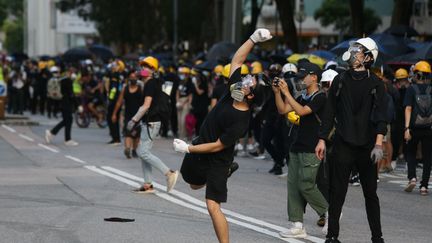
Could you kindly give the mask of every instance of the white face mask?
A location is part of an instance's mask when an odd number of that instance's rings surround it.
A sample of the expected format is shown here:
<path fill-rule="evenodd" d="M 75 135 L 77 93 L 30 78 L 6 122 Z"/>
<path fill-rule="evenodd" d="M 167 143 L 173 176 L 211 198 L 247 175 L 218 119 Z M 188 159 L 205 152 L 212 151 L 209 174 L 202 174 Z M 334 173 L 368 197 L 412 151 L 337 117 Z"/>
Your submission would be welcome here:
<path fill-rule="evenodd" d="M 343 54 L 342 59 L 343 61 L 348 62 L 349 65 L 352 65 L 356 59 L 356 57 L 357 53 L 362 52 L 362 48 L 358 46 L 350 46 L 348 50 Z"/>
<path fill-rule="evenodd" d="M 230 86 L 231 97 L 235 100 L 239 102 L 245 101 L 244 100 L 245 94 L 243 90 L 244 89 L 249 89 L 251 93 L 251 88 L 254 84 L 254 80 L 252 76 L 250 75 L 246 75 L 248 76 L 243 77 L 241 82 L 238 82 Z"/>
<path fill-rule="evenodd" d="M 184 80 L 186 79 L 186 76 L 183 74 L 179 74 L 179 79 L 183 81 Z"/>

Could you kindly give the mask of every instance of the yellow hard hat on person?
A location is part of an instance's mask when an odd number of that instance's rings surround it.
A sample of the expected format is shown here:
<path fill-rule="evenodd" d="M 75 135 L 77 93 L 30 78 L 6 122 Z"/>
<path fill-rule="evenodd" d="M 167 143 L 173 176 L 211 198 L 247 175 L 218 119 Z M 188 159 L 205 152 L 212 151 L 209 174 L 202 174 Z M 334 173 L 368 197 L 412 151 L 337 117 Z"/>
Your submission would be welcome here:
<path fill-rule="evenodd" d="M 124 62 L 120 60 L 116 60 L 115 62 L 114 71 L 119 72 L 123 72 L 125 70 L 125 66 Z"/>
<path fill-rule="evenodd" d="M 159 62 L 156 58 L 151 56 L 147 56 L 147 57 L 140 59 L 139 63 L 142 67 L 144 65 L 148 66 L 154 70 L 158 70 L 159 66 Z"/>
<path fill-rule="evenodd" d="M 47 62 L 43 61 L 39 61 L 38 66 L 39 69 L 41 70 L 47 68 L 48 64 Z"/>
<path fill-rule="evenodd" d="M 198 73 L 196 69 L 191 69 L 191 73 L 190 71 L 191 75 L 197 76 L 195 75 L 198 75 Z"/>
<path fill-rule="evenodd" d="M 225 65 L 222 72 L 222 76 L 226 78 L 229 78 L 231 66 L 231 64 L 226 64 L 228 65 Z"/>
<path fill-rule="evenodd" d="M 187 67 L 179 67 L 178 72 L 180 74 L 189 74 L 191 73 L 191 69 Z"/>
<path fill-rule="evenodd" d="M 165 70 L 163 66 L 160 66 L 158 70 L 159 73 L 164 74 L 165 74 Z"/>
<path fill-rule="evenodd" d="M 408 74 L 407 70 L 403 68 L 400 68 L 396 70 L 395 75 L 395 79 L 403 79 L 408 78 L 409 75 Z"/>
<path fill-rule="evenodd" d="M 49 60 L 47 63 L 48 68 L 53 67 L 51 66 L 55 66 L 55 61 L 53 60 Z"/>
<path fill-rule="evenodd" d="M 222 74 L 224 69 L 225 68 L 221 65 L 218 65 L 214 67 L 213 72 L 216 74 Z"/>
<path fill-rule="evenodd" d="M 246 66 L 248 65 L 242 64 L 241 69 L 241 75 L 245 75 L 249 74 L 249 68 Z"/>
<path fill-rule="evenodd" d="M 251 74 L 257 74 L 263 72 L 263 68 L 261 63 L 257 61 L 256 61 L 252 63 L 251 66 L 252 67 Z"/>
<path fill-rule="evenodd" d="M 420 61 L 416 63 L 413 70 L 414 72 L 431 73 L 431 67 L 429 63 L 425 61 Z"/>
<path fill-rule="evenodd" d="M 286 116 L 290 123 L 294 124 L 295 125 L 299 125 L 300 121 L 300 116 L 294 111 L 290 111 L 292 112 L 288 112 Z"/>

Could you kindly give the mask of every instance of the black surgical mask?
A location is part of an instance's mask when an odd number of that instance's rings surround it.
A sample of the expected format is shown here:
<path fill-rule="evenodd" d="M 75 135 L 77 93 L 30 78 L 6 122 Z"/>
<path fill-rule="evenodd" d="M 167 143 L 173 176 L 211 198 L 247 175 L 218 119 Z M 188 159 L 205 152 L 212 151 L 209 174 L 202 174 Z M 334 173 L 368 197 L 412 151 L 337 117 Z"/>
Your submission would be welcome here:
<path fill-rule="evenodd" d="M 131 85 L 136 85 L 137 83 L 137 79 L 130 79 L 129 81 Z"/>

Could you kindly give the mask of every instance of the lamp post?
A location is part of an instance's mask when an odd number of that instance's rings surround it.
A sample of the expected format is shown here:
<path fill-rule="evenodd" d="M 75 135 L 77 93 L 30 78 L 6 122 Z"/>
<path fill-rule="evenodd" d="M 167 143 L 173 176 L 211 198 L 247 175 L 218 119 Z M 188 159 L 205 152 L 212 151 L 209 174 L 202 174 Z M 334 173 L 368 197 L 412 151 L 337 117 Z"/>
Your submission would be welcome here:
<path fill-rule="evenodd" d="M 298 45 L 300 50 L 302 51 L 301 39 L 302 33 L 302 22 L 304 22 L 306 18 L 306 15 L 304 11 L 304 0 L 300 0 L 298 10 L 295 15 L 295 19 L 299 24 L 299 35 L 298 42 L 299 40 L 299 45 Z"/>

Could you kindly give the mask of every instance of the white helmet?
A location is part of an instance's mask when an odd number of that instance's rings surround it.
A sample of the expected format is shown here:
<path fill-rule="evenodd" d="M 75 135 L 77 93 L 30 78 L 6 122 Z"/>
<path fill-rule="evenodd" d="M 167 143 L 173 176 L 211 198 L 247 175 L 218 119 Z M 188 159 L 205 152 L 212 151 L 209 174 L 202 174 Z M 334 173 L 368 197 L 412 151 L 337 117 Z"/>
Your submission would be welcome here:
<path fill-rule="evenodd" d="M 361 38 L 353 42 L 352 42 L 353 44 L 356 43 L 360 44 L 366 48 L 367 50 L 371 52 L 374 59 L 374 63 L 377 59 L 378 55 L 378 47 L 375 41 L 369 37 L 365 37 L 367 38 Z M 350 44 L 351 45 L 351 42 Z"/>
<path fill-rule="evenodd" d="M 320 83 L 323 82 L 330 82 L 330 86 L 333 80 L 338 74 L 337 72 L 331 69 L 327 69 L 329 70 L 324 71 L 322 74 L 321 78 Z"/>
<path fill-rule="evenodd" d="M 325 64 L 324 70 L 330 69 L 329 68 L 329 67 L 334 66 L 336 66 L 336 69 L 338 67 L 338 63 L 334 61 L 331 60 L 329 61 Z"/>
<path fill-rule="evenodd" d="M 58 72 L 60 71 L 58 67 L 56 66 L 52 66 L 49 70 L 51 73 Z"/>
<path fill-rule="evenodd" d="M 298 72 L 298 70 L 295 64 L 290 63 L 286 63 L 283 67 L 282 69 L 282 73 L 284 74 L 288 72 L 298 73 L 296 72 Z"/>

